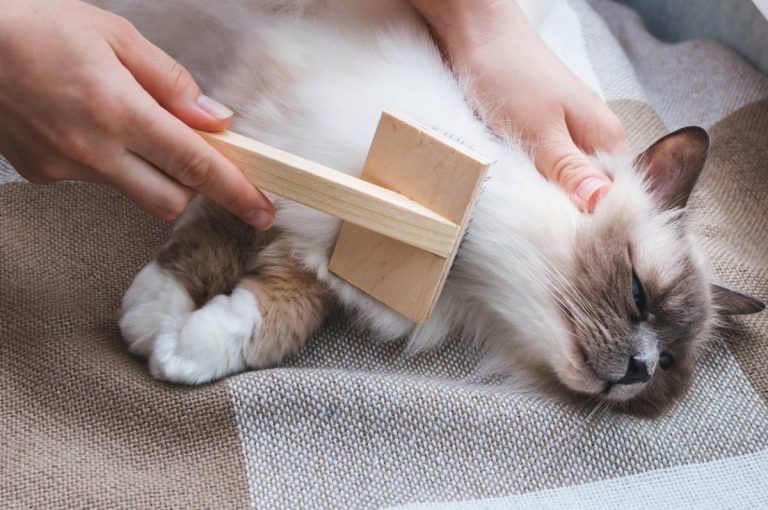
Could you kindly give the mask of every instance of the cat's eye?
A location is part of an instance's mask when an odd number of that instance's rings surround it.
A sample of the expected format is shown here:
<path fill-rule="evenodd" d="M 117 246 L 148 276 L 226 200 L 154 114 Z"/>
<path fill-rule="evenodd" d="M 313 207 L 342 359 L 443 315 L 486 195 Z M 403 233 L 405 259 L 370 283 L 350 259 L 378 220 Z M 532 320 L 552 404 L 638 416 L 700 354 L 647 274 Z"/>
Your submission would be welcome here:
<path fill-rule="evenodd" d="M 674 362 L 674 360 L 670 354 L 666 352 L 662 352 L 659 357 L 659 366 L 665 370 L 671 367 Z"/>
<path fill-rule="evenodd" d="M 641 316 L 644 316 L 646 311 L 646 298 L 645 293 L 643 287 L 641 283 L 633 271 L 631 286 L 632 296 L 637 309 Z"/>

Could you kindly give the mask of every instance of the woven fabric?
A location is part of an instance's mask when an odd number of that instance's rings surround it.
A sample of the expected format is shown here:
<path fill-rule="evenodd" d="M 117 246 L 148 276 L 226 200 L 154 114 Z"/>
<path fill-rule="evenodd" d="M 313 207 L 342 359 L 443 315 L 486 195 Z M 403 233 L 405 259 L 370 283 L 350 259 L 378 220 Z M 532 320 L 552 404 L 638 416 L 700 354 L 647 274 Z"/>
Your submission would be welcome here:
<path fill-rule="evenodd" d="M 656 421 L 599 413 L 591 417 L 573 408 L 536 397 L 512 393 L 501 384 L 470 383 L 455 370 L 426 376 L 417 359 L 409 364 L 401 355 L 379 356 L 377 371 L 339 368 L 336 358 L 343 354 L 346 367 L 364 365 L 371 348 L 347 336 L 343 323 L 330 324 L 293 364 L 303 366 L 251 373 L 230 379 L 254 508 L 371 508 L 417 501 L 461 500 L 521 493 L 583 483 L 761 451 L 768 445 L 768 409 L 762 399 L 751 390 L 736 362 L 722 349 L 715 350 L 702 366 L 693 391 L 670 415 Z"/>
<path fill-rule="evenodd" d="M 20 183 L 0 185 L 0 431 L 0 506 L 4 508 L 233 508 L 244 506 L 247 496 L 239 447 L 225 383 L 193 389 L 174 387 L 151 380 L 143 363 L 127 354 L 114 321 L 122 293 L 154 248 L 169 235 L 168 229 L 136 210 L 128 201 L 104 187 L 67 184 L 43 187 Z"/>
<path fill-rule="evenodd" d="M 766 503 L 765 492 L 768 488 L 765 474 L 768 469 L 768 451 L 764 450 L 758 453 L 699 464 L 687 465 L 647 472 L 639 475 L 624 477 L 587 484 L 508 497 L 475 501 L 471 503 L 439 503 L 411 504 L 400 507 L 396 510 L 505 510 L 513 508 L 523 508 L 527 510 L 539 510 L 566 509 L 573 510 L 613 510 L 620 508 L 628 510 L 654 508 L 671 508 L 677 510 L 718 510 L 734 508 L 747 509 L 763 509 Z M 738 500 L 734 500 L 734 495 L 738 495 Z"/>
<path fill-rule="evenodd" d="M 0 430 L 0 508 L 98 507 L 103 508 L 376 508 L 406 505 L 427 509 L 488 508 L 612 508 L 697 502 L 699 508 L 758 506 L 768 501 L 765 473 L 768 444 L 768 315 L 735 319 L 726 339 L 704 358 L 689 395 L 665 417 L 654 421 L 581 410 L 539 396 L 515 391 L 504 382 L 479 375 L 477 354 L 457 337 L 429 353 L 409 358 L 398 343 L 385 344 L 352 327 L 352 320 L 338 313 L 284 367 L 239 375 L 209 386 L 186 388 L 152 382 L 143 363 L 129 356 L 119 338 L 114 319 L 120 297 L 132 278 L 170 231 L 142 214 L 113 192 L 97 186 L 67 184 L 45 187 L 14 183 L 0 186 Z M 708 40 L 666 45 L 650 37 L 633 11 L 606 0 L 553 0 L 546 39 L 566 61 L 590 62 L 593 73 L 587 78 L 624 121 L 631 147 L 640 150 L 669 130 L 691 123 L 706 126 L 712 135 L 711 156 L 690 205 L 693 229 L 721 280 L 768 299 L 768 86 L 765 79 L 728 50 Z M 15 174 L 0 162 L 0 183 Z"/>

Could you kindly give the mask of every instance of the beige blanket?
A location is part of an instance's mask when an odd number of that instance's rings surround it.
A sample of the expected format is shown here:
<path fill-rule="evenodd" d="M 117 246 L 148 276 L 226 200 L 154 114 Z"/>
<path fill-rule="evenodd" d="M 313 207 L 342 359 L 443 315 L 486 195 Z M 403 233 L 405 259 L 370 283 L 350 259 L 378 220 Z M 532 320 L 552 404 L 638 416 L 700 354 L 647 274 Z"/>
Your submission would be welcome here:
<path fill-rule="evenodd" d="M 110 189 L 91 185 L 63 184 L 45 187 L 15 182 L 0 184 L 0 508 L 370 508 L 405 505 L 421 508 L 689 508 L 764 507 L 768 500 L 768 313 L 735 321 L 726 341 L 707 357 L 687 398 L 666 417 L 652 422 L 620 415 L 588 416 L 568 406 L 513 392 L 475 376 L 477 358 L 457 338 L 428 355 L 407 358 L 400 344 L 383 345 L 349 327 L 345 317 L 334 317 L 305 349 L 281 368 L 243 374 L 208 386 L 191 388 L 158 383 L 150 378 L 143 363 L 127 354 L 116 327 L 115 313 L 127 284 L 168 234 L 169 227 L 152 220 Z M 591 63 L 599 89 L 625 122 L 632 145 L 639 149 L 668 130 L 694 123 L 706 127 L 712 135 L 712 153 L 693 201 L 695 231 L 720 277 L 726 282 L 768 300 L 768 80 L 712 40 L 669 45 L 653 40 L 633 13 L 606 0 L 573 0 L 558 7 L 563 31 Z M 0 183 L 16 179 L 11 169 L 0 162 Z"/>

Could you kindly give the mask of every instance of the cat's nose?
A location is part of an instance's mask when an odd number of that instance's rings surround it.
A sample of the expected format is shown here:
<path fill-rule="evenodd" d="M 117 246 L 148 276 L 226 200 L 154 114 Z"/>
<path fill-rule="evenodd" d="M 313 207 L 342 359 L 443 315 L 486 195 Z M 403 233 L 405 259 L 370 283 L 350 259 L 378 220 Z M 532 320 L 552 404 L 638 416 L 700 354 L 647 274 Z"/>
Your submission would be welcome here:
<path fill-rule="evenodd" d="M 650 379 L 651 375 L 649 371 L 649 368 L 645 361 L 634 356 L 630 358 L 627 371 L 623 378 L 617 381 L 616 384 L 626 384 L 645 383 Z"/>

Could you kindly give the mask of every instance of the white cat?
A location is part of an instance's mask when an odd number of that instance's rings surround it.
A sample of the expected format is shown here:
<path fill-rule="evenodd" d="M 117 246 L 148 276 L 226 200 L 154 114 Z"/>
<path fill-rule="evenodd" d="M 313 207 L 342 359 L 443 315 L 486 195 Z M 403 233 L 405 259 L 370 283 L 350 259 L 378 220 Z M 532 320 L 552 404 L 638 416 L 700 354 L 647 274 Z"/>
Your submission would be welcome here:
<path fill-rule="evenodd" d="M 436 346 L 454 329 L 486 350 L 499 368 L 523 365 L 543 381 L 554 381 L 568 396 L 599 396 L 621 409 L 655 416 L 681 396 L 690 384 L 692 363 L 710 340 L 720 313 L 753 313 L 764 306 L 752 298 L 713 285 L 704 261 L 686 233 L 684 207 L 706 158 L 708 139 L 703 129 L 687 128 L 662 138 L 635 161 L 628 155 L 595 155 L 595 163 L 615 179 L 613 187 L 591 215 L 579 212 L 560 188 L 544 180 L 518 145 L 493 135 L 468 104 L 464 88 L 451 73 L 422 22 L 404 2 L 300 1 L 227 2 L 110 2 L 114 11 L 128 16 L 153 39 L 189 65 L 210 94 L 238 111 L 233 130 L 353 175 L 361 170 L 381 110 L 396 111 L 460 140 L 495 163 L 437 307 L 426 324 L 418 326 L 328 272 L 327 263 L 341 222 L 334 218 L 273 196 L 278 210 L 274 232 L 259 234 L 210 202 L 198 198 L 180 220 L 170 241 L 139 275 L 125 296 L 119 325 L 132 351 L 148 358 L 153 376 L 181 383 L 201 383 L 240 371 L 274 364 L 301 345 L 321 323 L 334 296 L 383 338 L 408 337 L 413 352 Z"/>

